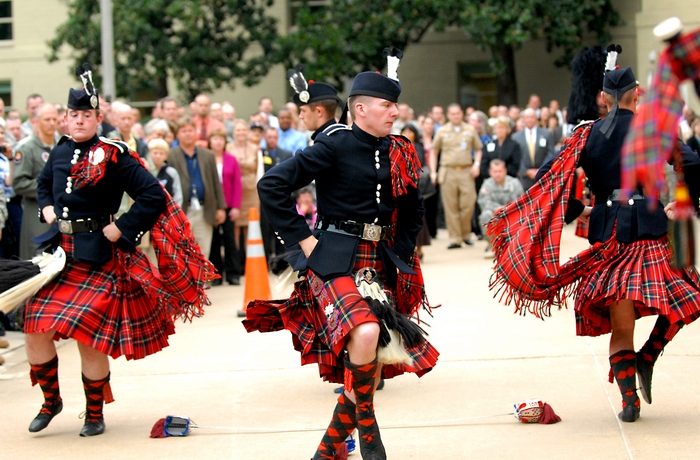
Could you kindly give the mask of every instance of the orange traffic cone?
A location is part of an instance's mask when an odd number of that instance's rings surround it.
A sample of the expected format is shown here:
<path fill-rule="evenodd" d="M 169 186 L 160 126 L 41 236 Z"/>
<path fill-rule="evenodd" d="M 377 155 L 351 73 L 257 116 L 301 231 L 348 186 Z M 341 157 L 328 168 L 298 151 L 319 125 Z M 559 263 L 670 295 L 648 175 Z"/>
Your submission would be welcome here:
<path fill-rule="evenodd" d="M 238 313 L 238 317 L 246 317 L 245 309 L 248 303 L 256 299 L 267 300 L 271 299 L 271 293 L 269 281 L 268 270 L 263 243 L 260 223 L 259 212 L 257 208 L 249 208 L 248 230 L 246 252 L 245 277 L 245 286 L 243 308 Z"/>

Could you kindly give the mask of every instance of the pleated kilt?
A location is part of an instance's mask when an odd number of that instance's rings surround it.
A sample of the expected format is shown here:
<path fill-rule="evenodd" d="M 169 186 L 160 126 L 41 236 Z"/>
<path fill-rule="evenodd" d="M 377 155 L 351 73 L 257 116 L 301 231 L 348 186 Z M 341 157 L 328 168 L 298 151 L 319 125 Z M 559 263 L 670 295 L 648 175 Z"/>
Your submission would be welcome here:
<path fill-rule="evenodd" d="M 66 253 L 67 259 L 64 270 L 24 304 L 24 333 L 56 331 L 54 339 L 72 338 L 114 358 L 124 355 L 128 359 L 139 359 L 159 351 L 168 345 L 168 336 L 175 332 L 174 324 L 163 301 L 150 293 L 159 288 L 160 280 L 155 275 L 143 276 L 143 266 L 148 271 L 150 264 L 143 253 L 139 251 L 127 254 L 117 251 L 111 261 L 101 266 L 78 262 L 73 259 L 73 236 L 61 235 L 60 245 Z M 139 259 L 129 266 L 139 266 L 139 274 L 135 275 L 136 270 L 127 270 L 124 257 Z"/>
<path fill-rule="evenodd" d="M 257 300 L 249 303 L 246 311 L 247 317 L 243 323 L 248 332 L 270 332 L 285 329 L 291 331 L 294 348 L 301 353 L 302 365 L 317 363 L 323 380 L 335 383 L 343 383 L 345 369 L 342 356 L 347 336 L 354 327 L 367 322 L 378 322 L 367 303 L 359 293 L 351 276 L 340 277 L 324 282 L 310 270 L 305 278 L 295 283 L 294 291 L 289 299 L 279 300 Z M 420 345 L 406 350 L 413 360 L 411 365 L 395 364 L 382 366 L 382 378 L 390 378 L 408 371 L 422 376 L 435 366 L 440 353 L 425 339 Z M 383 264 L 374 243 L 362 241 L 359 245 L 353 270 L 353 274 L 362 268 L 371 267 L 383 276 Z M 393 292 L 385 291 L 395 309 Z"/>
<path fill-rule="evenodd" d="M 655 315 L 666 315 L 671 323 L 689 324 L 700 316 L 700 276 L 695 268 L 679 270 L 670 267 L 671 249 L 667 236 L 657 240 L 643 240 L 631 243 L 620 243 L 613 238 L 603 245 L 602 252 L 606 255 L 597 263 L 576 258 L 567 264 L 582 264 L 588 267 L 575 289 L 575 311 L 577 336 L 597 336 L 611 332 L 609 306 L 616 301 L 622 299 L 634 300 L 636 317 Z"/>

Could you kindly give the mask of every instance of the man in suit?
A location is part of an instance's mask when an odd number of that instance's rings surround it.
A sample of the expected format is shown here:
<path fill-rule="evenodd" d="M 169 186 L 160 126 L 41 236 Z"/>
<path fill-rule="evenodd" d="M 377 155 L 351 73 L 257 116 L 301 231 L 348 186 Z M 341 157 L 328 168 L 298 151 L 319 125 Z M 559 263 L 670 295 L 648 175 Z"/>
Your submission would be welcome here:
<path fill-rule="evenodd" d="M 183 201 L 182 208 L 189 220 L 196 240 L 204 251 L 209 252 L 214 226 L 222 224 L 226 217 L 226 205 L 222 187 L 218 177 L 214 153 L 208 149 L 197 146 L 197 134 L 195 122 L 189 117 L 185 117 L 178 123 L 178 130 L 176 134 L 179 145 L 171 150 L 168 157 L 170 165 L 176 169 L 180 177 L 183 194 Z"/>
<path fill-rule="evenodd" d="M 196 108 L 196 114 L 192 117 L 196 127 L 197 140 L 196 138 L 196 146 L 206 148 L 209 136 L 215 129 L 219 129 L 226 130 L 223 122 L 215 118 L 210 115 L 211 106 L 209 97 L 203 94 L 199 94 L 194 101 L 194 105 Z"/>
<path fill-rule="evenodd" d="M 146 143 L 141 139 L 137 139 L 132 133 L 132 129 L 136 121 L 132 111 L 132 107 L 126 104 L 115 102 L 112 106 L 112 122 L 116 125 L 116 129 L 104 136 L 111 139 L 120 139 L 129 146 L 131 150 L 136 151 L 141 158 L 145 158 L 148 149 Z"/>
<path fill-rule="evenodd" d="M 522 155 L 520 171 L 520 177 L 524 190 L 528 189 L 535 183 L 535 177 L 540 167 L 550 158 L 554 155 L 554 144 L 550 130 L 537 127 L 537 117 L 534 109 L 529 108 L 524 111 L 522 116 L 526 127 L 521 131 L 513 134 L 513 140 L 519 144 L 521 149 Z"/>

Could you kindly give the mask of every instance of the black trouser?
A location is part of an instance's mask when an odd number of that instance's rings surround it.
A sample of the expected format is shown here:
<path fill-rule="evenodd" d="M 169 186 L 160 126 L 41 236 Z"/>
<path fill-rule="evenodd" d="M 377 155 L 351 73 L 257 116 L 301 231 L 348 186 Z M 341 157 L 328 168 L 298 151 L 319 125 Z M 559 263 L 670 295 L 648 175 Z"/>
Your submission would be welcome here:
<path fill-rule="evenodd" d="M 223 224 L 214 227 L 211 247 L 209 259 L 223 278 L 228 279 L 235 275 L 242 275 L 244 270 L 239 260 L 236 259 L 236 246 L 234 234 L 234 223 L 228 219 L 228 208 L 227 210 L 227 217 Z M 222 261 L 221 250 L 223 246 L 224 257 Z"/>
<path fill-rule="evenodd" d="M 479 175 L 475 180 L 475 184 L 477 195 L 477 201 L 475 204 L 475 209 L 472 218 L 472 230 L 475 235 L 479 236 L 483 235 L 482 229 L 479 223 L 479 216 L 481 212 L 480 207 L 478 203 L 478 194 L 484 181 L 483 175 Z"/>

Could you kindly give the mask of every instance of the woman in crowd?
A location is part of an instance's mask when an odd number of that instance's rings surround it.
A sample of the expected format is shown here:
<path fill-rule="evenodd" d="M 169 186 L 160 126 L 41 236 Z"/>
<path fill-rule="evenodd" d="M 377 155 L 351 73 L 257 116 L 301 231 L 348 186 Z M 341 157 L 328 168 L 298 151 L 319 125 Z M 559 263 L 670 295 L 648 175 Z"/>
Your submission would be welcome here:
<path fill-rule="evenodd" d="M 508 176 L 517 177 L 520 165 L 522 154 L 520 147 L 510 136 L 511 131 L 510 127 L 510 123 L 507 118 L 499 117 L 494 124 L 493 129 L 495 138 L 484 145 L 486 147 L 482 150 L 483 154 L 480 169 L 480 176 L 484 178 L 489 178 L 489 164 L 492 159 L 500 159 L 505 162 Z"/>
<path fill-rule="evenodd" d="M 242 119 L 234 120 L 233 133 L 234 140 L 226 146 L 226 151 L 231 153 L 237 160 L 240 168 L 242 191 L 240 206 L 240 214 L 234 224 L 234 237 L 236 245 L 236 259 L 239 270 L 235 275 L 239 276 L 243 275 L 246 255 L 245 250 L 246 246 L 249 209 L 254 208 L 260 209 L 260 202 L 256 186 L 259 176 L 258 172 L 259 166 L 259 147 L 249 142 L 249 130 L 248 123 Z"/>
<path fill-rule="evenodd" d="M 218 175 L 223 189 L 227 210 L 227 218 L 223 224 L 214 227 L 210 255 L 210 260 L 222 277 L 211 284 L 216 285 L 221 284 L 224 276 L 229 284 L 240 285 L 240 275 L 243 271 L 243 267 L 237 267 L 236 252 L 236 241 L 234 235 L 234 224 L 239 218 L 241 204 L 242 190 L 241 174 L 240 167 L 236 158 L 224 149 L 226 145 L 227 137 L 225 130 L 218 128 L 212 131 L 209 136 L 209 148 L 214 152 L 217 166 Z M 222 261 L 222 246 L 224 251 L 224 257 Z"/>

